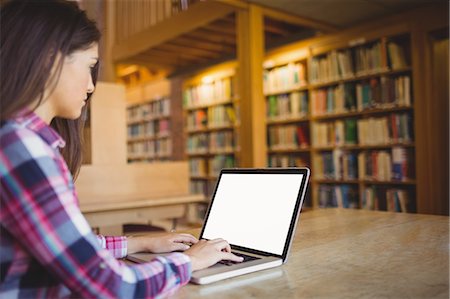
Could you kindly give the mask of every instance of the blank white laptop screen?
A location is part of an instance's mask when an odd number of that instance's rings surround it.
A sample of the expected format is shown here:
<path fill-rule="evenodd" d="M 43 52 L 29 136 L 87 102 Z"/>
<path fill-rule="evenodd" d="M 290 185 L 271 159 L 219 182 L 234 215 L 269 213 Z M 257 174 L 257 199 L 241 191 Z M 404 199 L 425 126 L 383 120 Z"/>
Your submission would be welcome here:
<path fill-rule="evenodd" d="M 231 244 L 275 254 L 282 255 L 302 181 L 303 174 L 231 173 L 223 173 L 213 201 L 202 237 L 208 239 L 223 238 Z"/>

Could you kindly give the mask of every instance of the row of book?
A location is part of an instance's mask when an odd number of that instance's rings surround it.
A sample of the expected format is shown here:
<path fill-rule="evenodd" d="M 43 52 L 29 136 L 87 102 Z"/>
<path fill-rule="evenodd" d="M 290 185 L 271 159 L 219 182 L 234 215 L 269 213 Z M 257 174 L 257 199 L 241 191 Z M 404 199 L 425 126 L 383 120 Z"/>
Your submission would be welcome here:
<path fill-rule="evenodd" d="M 298 62 L 296 63 L 290 63 L 286 65 L 278 67 L 273 68 L 269 70 L 264 70 L 263 75 L 263 90 L 264 94 L 270 94 L 288 91 L 297 88 L 307 85 L 306 78 L 306 74 L 305 67 L 304 63 Z"/>
<path fill-rule="evenodd" d="M 358 143 L 357 134 L 357 120 L 349 118 L 349 119 L 333 121 L 334 122 L 326 122 L 314 123 L 312 127 L 313 140 L 313 145 L 316 147 L 326 147 L 331 146 L 350 145 L 354 145 Z"/>
<path fill-rule="evenodd" d="M 161 137 L 168 136 L 170 132 L 170 124 L 169 120 L 165 119 L 158 120 L 148 121 L 141 124 L 132 124 L 127 126 L 128 138 L 130 139 L 142 137 L 154 137 L 156 136 Z"/>
<path fill-rule="evenodd" d="M 218 176 L 222 168 L 232 168 L 236 167 L 236 161 L 234 156 L 232 155 L 217 155 L 212 158 L 210 158 L 208 162 L 209 174 L 211 176 Z"/>
<path fill-rule="evenodd" d="M 390 152 L 386 151 L 378 151 L 360 152 L 358 155 L 358 170 L 360 179 L 367 180 L 390 181 L 406 181 L 411 180 L 414 176 L 414 161 L 412 157 L 412 152 L 403 147 L 393 147 Z"/>
<path fill-rule="evenodd" d="M 412 115 L 408 113 L 393 113 L 389 115 L 381 117 L 372 117 L 360 119 L 355 119 L 351 118 L 343 120 L 338 120 L 331 122 L 326 122 L 314 123 L 312 128 L 313 134 L 313 145 L 317 147 L 339 146 L 348 145 L 385 145 L 399 143 L 408 143 L 413 141 Z"/>
<path fill-rule="evenodd" d="M 304 167 L 309 165 L 310 164 L 305 162 L 308 161 L 302 157 L 295 155 L 278 154 L 274 155 L 269 155 L 268 160 L 268 166 L 271 167 Z"/>
<path fill-rule="evenodd" d="M 196 177 L 202 177 L 209 176 L 214 177 L 219 175 L 221 168 L 232 168 L 236 166 L 235 156 L 231 155 L 217 155 L 212 158 L 207 159 L 201 158 L 194 158 L 189 160 L 189 169 L 190 175 Z"/>
<path fill-rule="evenodd" d="M 389 108 L 398 106 L 403 107 L 410 107 L 412 102 L 411 91 L 411 80 L 409 76 L 387 77 L 383 75 L 380 79 L 374 78 L 370 79 L 368 83 L 360 83 L 356 84 L 356 104 L 358 112 L 370 108 Z"/>
<path fill-rule="evenodd" d="M 355 152 L 345 151 L 338 149 L 328 152 L 324 152 L 313 156 L 314 179 L 348 180 L 354 180 L 358 178 L 358 172 L 357 157 Z"/>
<path fill-rule="evenodd" d="M 393 42 L 387 42 L 388 63 L 391 69 L 395 70 L 402 69 L 408 67 L 408 58 L 405 51 L 407 48 L 403 43 L 403 45 L 399 43 Z"/>
<path fill-rule="evenodd" d="M 210 83 L 205 83 L 187 88 L 183 93 L 183 106 L 186 108 L 194 108 L 199 106 L 220 103 L 231 100 L 233 96 L 233 77 L 225 77 L 227 78 L 218 79 Z"/>
<path fill-rule="evenodd" d="M 235 110 L 232 105 L 219 105 L 205 109 L 201 109 L 193 111 L 188 113 L 186 121 L 188 130 L 202 129 L 218 127 L 231 126 L 236 123 L 237 119 Z"/>
<path fill-rule="evenodd" d="M 371 210 L 380 210 L 394 212 L 410 212 L 409 192 L 407 190 L 396 188 L 390 188 L 375 186 L 368 186 L 363 189 L 361 196 L 361 208 Z M 345 184 L 341 185 L 323 184 L 318 187 L 318 192 L 319 206 L 323 208 L 331 207 L 350 208 L 359 208 L 358 190 L 356 186 L 347 185 Z"/>
<path fill-rule="evenodd" d="M 206 159 L 200 158 L 192 158 L 190 159 L 189 160 L 189 172 L 191 176 L 206 176 L 207 174 L 207 170 Z"/>
<path fill-rule="evenodd" d="M 330 152 L 324 152 L 314 156 L 313 160 L 314 178 L 319 179 L 344 180 L 355 180 L 357 179 L 371 181 L 405 181 L 410 180 L 414 177 L 413 168 L 413 163 L 410 152 L 405 148 L 401 147 L 394 147 L 389 151 L 384 150 L 378 151 L 363 151 L 358 153 L 344 150 L 337 149 Z"/>
<path fill-rule="evenodd" d="M 191 194 L 204 194 L 204 195 L 209 197 L 213 191 L 214 185 L 212 182 L 204 180 L 191 180 L 189 185 L 189 189 Z"/>
<path fill-rule="evenodd" d="M 310 62 L 310 66 L 309 73 L 310 82 L 314 84 L 319 83 L 323 83 L 343 79 L 354 78 L 354 73 L 352 59 L 352 52 L 348 49 L 346 50 L 338 51 L 334 50 L 330 52 L 325 55 L 311 58 Z"/>
<path fill-rule="evenodd" d="M 127 149 L 128 153 L 127 155 L 129 160 L 134 159 L 149 159 L 163 157 L 167 157 L 171 155 L 172 149 L 172 144 L 170 139 L 159 139 L 161 140 L 156 140 L 137 142 L 127 144 Z"/>
<path fill-rule="evenodd" d="M 308 116 L 308 97 L 307 92 L 300 92 L 296 91 L 288 94 L 274 95 L 268 96 L 266 99 L 267 119 L 272 120 L 283 120 L 288 119 L 303 118 Z"/>
<path fill-rule="evenodd" d="M 341 185 L 323 184 L 318 186 L 317 191 L 318 191 L 319 207 L 324 208 L 330 207 L 351 208 L 359 208 L 358 189 L 353 186 L 345 184 Z"/>
<path fill-rule="evenodd" d="M 312 115 L 321 115 L 343 113 L 352 111 L 356 110 L 355 89 L 355 85 L 351 83 L 347 83 L 345 84 L 340 84 L 336 86 L 332 86 L 328 88 L 324 88 L 318 89 L 311 91 L 312 111 Z"/>
<path fill-rule="evenodd" d="M 394 212 L 411 212 L 409 200 L 409 193 L 407 190 L 395 188 L 388 188 L 376 186 L 371 186 L 364 188 L 362 194 L 361 205 L 363 209 L 374 210 L 384 210 Z"/>
<path fill-rule="evenodd" d="M 386 52 L 382 48 L 381 42 L 375 42 L 377 43 L 370 44 L 363 46 L 355 48 L 355 70 L 357 76 L 362 76 L 382 71 L 387 68 L 386 57 Z"/>
<path fill-rule="evenodd" d="M 413 123 L 411 114 L 407 113 L 401 113 L 399 114 L 391 114 L 388 116 L 376 118 L 372 117 L 358 120 L 357 125 L 358 141 L 360 145 L 374 145 L 394 143 L 408 143 L 413 141 Z"/>
<path fill-rule="evenodd" d="M 219 132 L 213 132 L 209 134 L 209 151 L 210 153 L 231 152 L 235 149 L 235 144 L 233 132 L 227 131 L 221 131 Z"/>
<path fill-rule="evenodd" d="M 226 152 L 226 153 L 234 151 L 235 145 L 234 136 L 232 132 L 226 131 L 220 132 L 213 132 L 208 134 L 206 133 L 194 134 L 188 137 L 187 142 L 187 153 L 190 154 L 222 153 Z"/>
<path fill-rule="evenodd" d="M 312 109 L 312 115 L 324 115 L 350 112 L 353 111 L 363 111 L 369 109 L 379 108 L 410 107 L 412 102 L 411 95 L 411 81 L 409 76 L 388 77 L 384 76 L 380 78 L 372 78 L 366 82 L 356 83 L 347 83 L 311 91 Z"/>
<path fill-rule="evenodd" d="M 170 99 L 166 98 L 163 98 L 159 100 L 154 100 L 150 102 L 143 104 L 127 108 L 127 118 L 128 122 L 133 122 L 152 119 L 152 118 L 164 116 L 170 116 Z"/>
<path fill-rule="evenodd" d="M 310 144 L 309 134 L 309 130 L 306 125 L 294 124 L 289 125 L 279 126 L 270 126 L 268 129 L 268 145 L 269 149 L 274 150 L 286 150 L 295 149 L 308 148 Z"/>
<path fill-rule="evenodd" d="M 326 83 L 339 80 L 353 78 L 355 76 L 362 76 L 381 72 L 390 69 L 396 70 L 408 67 L 408 57 L 406 57 L 405 45 L 394 41 L 388 41 L 386 48 L 379 42 L 368 44 L 363 46 L 359 46 L 352 49 L 339 50 L 335 50 L 323 55 L 313 57 L 310 61 L 309 78 L 311 83 Z"/>

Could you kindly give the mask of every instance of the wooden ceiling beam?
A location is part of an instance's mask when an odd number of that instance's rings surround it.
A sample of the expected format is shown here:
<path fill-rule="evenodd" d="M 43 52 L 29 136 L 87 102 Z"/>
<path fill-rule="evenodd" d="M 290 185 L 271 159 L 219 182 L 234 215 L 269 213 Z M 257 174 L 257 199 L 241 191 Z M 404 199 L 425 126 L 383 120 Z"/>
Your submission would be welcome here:
<path fill-rule="evenodd" d="M 213 41 L 206 39 L 202 37 L 195 37 L 193 36 L 189 37 L 183 37 L 185 36 L 175 39 L 173 43 L 183 45 L 189 45 L 193 47 L 210 51 L 213 51 L 219 53 L 223 53 L 223 52 L 227 53 L 234 52 L 236 47 L 232 46 L 226 45 L 222 43 L 211 42 Z"/>
<path fill-rule="evenodd" d="M 151 52 L 152 51 L 147 51 L 133 57 L 133 58 L 151 62 L 151 63 L 155 64 L 159 63 L 165 65 L 171 65 L 175 67 L 176 66 L 182 62 L 182 58 L 180 57 L 170 57 L 167 55 L 164 56 L 159 53 Z"/>
<path fill-rule="evenodd" d="M 152 26 L 147 29 L 128 38 L 113 46 L 112 53 L 113 61 L 117 63 L 125 59 L 133 56 L 184 34 L 206 25 L 218 19 L 222 18 L 235 11 L 236 7 L 215 1 L 200 1 L 190 6 L 188 10 L 179 13 Z"/>
<path fill-rule="evenodd" d="M 265 24 L 264 26 L 264 30 L 270 33 L 276 34 L 278 35 L 287 36 L 292 33 L 288 30 L 284 30 L 286 29 L 281 28 L 281 26 L 278 26 L 270 24 Z"/>
<path fill-rule="evenodd" d="M 311 28 L 322 31 L 324 33 L 329 33 L 336 32 L 340 29 L 338 27 L 322 22 L 299 16 L 291 14 L 277 10 L 265 7 L 262 7 L 262 11 L 264 16 L 270 18 L 292 24 L 299 26 Z"/>
<path fill-rule="evenodd" d="M 196 56 L 184 53 L 180 53 L 170 52 L 166 50 L 162 50 L 157 48 L 153 48 L 141 54 L 147 56 L 149 55 L 157 57 L 163 59 L 179 61 L 194 62 L 204 62 L 208 60 L 207 58 L 201 57 Z"/>
<path fill-rule="evenodd" d="M 220 33 L 222 33 L 235 36 L 236 32 L 235 24 L 230 23 L 229 25 L 225 25 L 220 23 L 216 23 L 216 22 L 203 27 L 205 29 Z"/>
<path fill-rule="evenodd" d="M 213 58 L 215 58 L 219 55 L 221 55 L 223 51 L 214 51 L 202 49 L 189 44 L 181 44 L 176 42 L 176 40 L 169 43 L 165 43 L 165 44 L 160 46 L 163 48 L 166 48 L 184 52 L 190 53 L 194 55 L 205 56 Z"/>
<path fill-rule="evenodd" d="M 184 35 L 184 36 L 191 37 L 195 37 L 202 38 L 211 42 L 219 43 L 223 43 L 226 45 L 232 46 L 234 47 L 236 43 L 236 38 L 232 36 L 225 35 L 213 34 L 209 31 L 204 29 L 198 29 L 194 31 Z"/>
<path fill-rule="evenodd" d="M 204 50 L 194 48 L 187 46 L 182 46 L 170 43 L 165 43 L 155 48 L 155 49 L 164 50 L 175 53 L 182 53 L 198 57 L 215 58 L 218 56 L 217 52 L 212 52 Z"/>

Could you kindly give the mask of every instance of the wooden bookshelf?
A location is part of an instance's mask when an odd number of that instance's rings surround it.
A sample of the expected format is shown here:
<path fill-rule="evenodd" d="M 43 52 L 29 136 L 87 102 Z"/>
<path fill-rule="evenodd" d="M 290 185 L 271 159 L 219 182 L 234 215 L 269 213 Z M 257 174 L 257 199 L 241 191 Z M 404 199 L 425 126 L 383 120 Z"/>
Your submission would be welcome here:
<path fill-rule="evenodd" d="M 180 143 L 174 137 L 172 132 L 178 130 L 173 121 L 174 118 L 181 118 L 181 104 L 171 99 L 170 84 L 169 80 L 160 80 L 152 83 L 142 83 L 128 88 L 127 93 L 127 157 L 128 163 L 141 162 L 149 162 L 173 160 L 179 160 L 174 150 L 174 143 Z"/>
<path fill-rule="evenodd" d="M 311 166 L 311 160 L 310 123 L 311 121 L 309 103 L 309 88 L 307 80 L 307 70 L 308 64 L 306 55 L 301 55 L 296 57 L 291 61 L 282 64 L 274 65 L 266 63 L 263 73 L 263 90 L 265 98 L 266 110 L 267 140 L 268 167 Z M 312 207 L 311 197 L 309 191 L 305 203 L 305 207 Z"/>
<path fill-rule="evenodd" d="M 387 29 L 378 35 L 369 32 L 368 38 L 357 38 L 349 34 L 342 40 L 328 42 L 326 38 L 300 42 L 298 48 L 292 47 L 285 53 L 274 50 L 267 55 L 264 65 L 264 90 L 266 105 L 268 167 L 307 166 L 312 169 L 311 196 L 306 203 L 311 208 L 335 206 L 413 212 L 417 212 L 416 197 L 414 120 L 413 73 L 411 51 L 411 34 L 406 30 L 391 30 Z M 300 104 L 296 103 L 299 93 L 302 99 Z M 293 116 L 298 110 L 301 109 L 301 116 Z M 284 54 L 292 58 L 286 60 L 282 58 Z"/>
<path fill-rule="evenodd" d="M 185 124 L 186 146 L 186 155 L 189 161 L 191 182 L 190 189 L 191 193 L 203 193 L 206 197 L 211 194 L 215 185 L 218 174 L 222 168 L 235 167 L 239 165 L 239 97 L 236 91 L 236 62 L 228 62 L 202 71 L 185 80 L 183 84 L 183 105 Z"/>

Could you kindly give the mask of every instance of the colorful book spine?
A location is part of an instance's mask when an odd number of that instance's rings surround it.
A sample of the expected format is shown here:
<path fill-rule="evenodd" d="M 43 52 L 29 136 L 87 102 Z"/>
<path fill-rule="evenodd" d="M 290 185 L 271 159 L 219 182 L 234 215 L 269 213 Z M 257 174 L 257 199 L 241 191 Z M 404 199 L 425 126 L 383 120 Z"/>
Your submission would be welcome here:
<path fill-rule="evenodd" d="M 295 149 L 308 148 L 310 143 L 309 140 L 309 131 L 305 125 L 285 125 L 283 126 L 270 126 L 268 129 L 268 145 L 269 149 L 274 150 L 284 150 Z"/>
<path fill-rule="evenodd" d="M 223 78 L 217 79 L 209 83 L 205 83 L 194 86 L 189 87 L 183 91 L 183 104 L 185 108 L 193 108 L 201 106 L 231 101 L 233 94 L 233 79 L 230 77 Z"/>
<path fill-rule="evenodd" d="M 289 155 L 282 155 L 276 154 L 278 155 L 270 155 L 268 161 L 269 167 L 306 167 L 310 164 L 306 162 L 307 160 L 299 156 Z"/>
<path fill-rule="evenodd" d="M 356 188 L 352 186 L 343 184 L 344 185 L 321 184 L 318 189 L 319 207 L 324 208 L 330 207 L 351 208 L 359 208 L 358 199 L 358 193 Z"/>
<path fill-rule="evenodd" d="M 265 70 L 263 74 L 263 88 L 264 94 L 270 94 L 284 92 L 288 91 L 305 86 L 306 82 L 305 67 L 303 62 L 299 62 L 295 63 L 290 63 L 286 65 L 274 68 L 269 70 Z"/>

